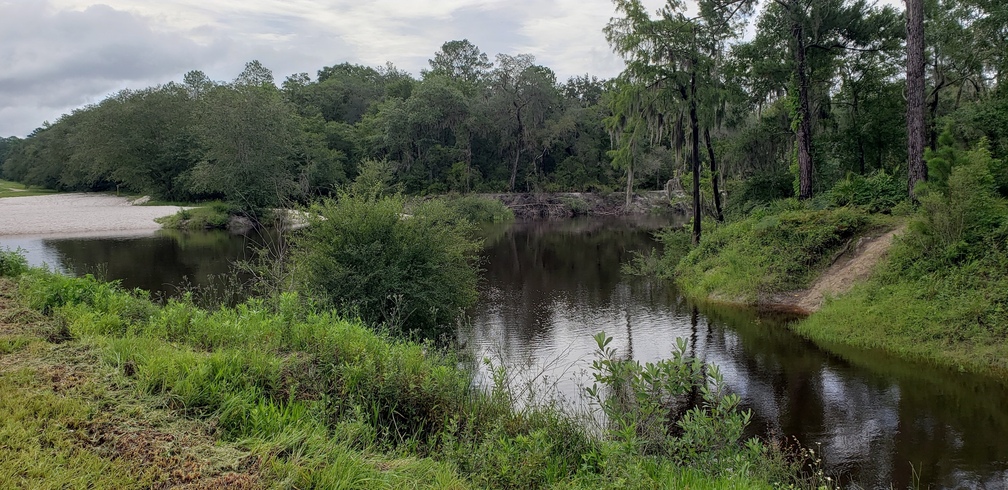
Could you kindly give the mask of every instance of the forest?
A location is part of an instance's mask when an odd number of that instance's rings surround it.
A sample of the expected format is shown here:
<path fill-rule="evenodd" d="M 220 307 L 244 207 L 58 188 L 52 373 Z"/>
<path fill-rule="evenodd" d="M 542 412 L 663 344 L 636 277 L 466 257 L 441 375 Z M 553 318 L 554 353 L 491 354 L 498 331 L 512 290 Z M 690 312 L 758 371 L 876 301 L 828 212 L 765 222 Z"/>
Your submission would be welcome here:
<path fill-rule="evenodd" d="M 669 179 L 698 190 L 698 204 L 714 217 L 722 217 L 722 199 L 730 212 L 745 211 L 755 203 L 794 196 L 805 199 L 825 193 L 850 178 L 887 183 L 884 193 L 907 194 L 906 23 L 902 12 L 862 0 L 772 0 L 756 15 L 754 1 L 702 1 L 695 16 L 680 2 L 670 2 L 654 16 L 637 1 L 616 1 L 616 15 L 604 29 L 611 46 L 628 62 L 621 76 L 603 80 L 588 74 L 563 81 L 529 54 L 498 54 L 493 60 L 468 40 L 446 41 L 417 78 L 389 63 L 379 68 L 343 63 L 289 76 L 278 85 L 271 71 L 254 60 L 231 82 L 215 81 L 196 69 L 180 80 L 138 90 L 124 90 L 44 124 L 25 138 L 10 137 L 0 141 L 0 169 L 4 178 L 46 188 L 80 191 L 122 190 L 168 201 L 226 200 L 251 210 L 330 195 L 356 178 L 363 162 L 379 162 L 406 193 L 605 191 L 664 188 Z M 1008 154 L 1008 97 L 1003 82 L 1006 75 L 1007 9 L 996 0 L 937 0 L 925 2 L 925 140 L 930 151 L 939 150 L 939 135 L 948 128 L 952 146 L 970 150 L 983 138 L 995 159 Z"/>

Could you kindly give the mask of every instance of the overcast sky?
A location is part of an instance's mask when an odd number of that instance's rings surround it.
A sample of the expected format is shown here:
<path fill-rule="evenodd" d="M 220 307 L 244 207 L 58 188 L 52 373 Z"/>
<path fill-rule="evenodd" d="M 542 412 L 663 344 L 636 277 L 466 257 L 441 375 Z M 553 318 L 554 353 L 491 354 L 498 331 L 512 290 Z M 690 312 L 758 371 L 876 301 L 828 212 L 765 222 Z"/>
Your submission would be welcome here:
<path fill-rule="evenodd" d="M 216 80 L 231 81 L 249 60 L 257 59 L 273 71 L 278 83 L 292 73 L 306 72 L 314 76 L 319 68 L 347 61 L 376 67 L 388 61 L 416 75 L 445 41 L 467 38 L 492 58 L 498 53 L 531 53 L 539 63 L 554 69 L 560 80 L 586 73 L 603 77 L 615 76 L 623 64 L 610 50 L 601 31 L 614 12 L 611 0 L 106 0 L 99 3 L 89 0 L 0 0 L 0 136 L 24 136 L 47 120 L 51 122 L 76 107 L 97 102 L 121 88 L 140 88 L 178 80 L 189 70 L 200 69 Z M 662 0 L 645 0 L 645 4 L 659 6 Z"/>

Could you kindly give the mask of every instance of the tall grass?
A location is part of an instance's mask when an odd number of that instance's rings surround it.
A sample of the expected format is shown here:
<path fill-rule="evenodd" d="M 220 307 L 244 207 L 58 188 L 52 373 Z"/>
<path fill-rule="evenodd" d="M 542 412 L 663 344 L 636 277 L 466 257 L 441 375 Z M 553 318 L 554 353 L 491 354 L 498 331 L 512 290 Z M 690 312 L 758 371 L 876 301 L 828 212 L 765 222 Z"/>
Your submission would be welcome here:
<path fill-rule="evenodd" d="M 700 467 L 686 459 L 638 451 L 607 435 L 595 434 L 575 418 L 551 406 L 515 408 L 502 396 L 477 390 L 455 354 L 432 344 L 407 341 L 373 331 L 357 321 L 347 320 L 333 312 L 313 308 L 295 293 L 285 293 L 274 301 L 250 300 L 235 307 L 202 310 L 184 297 L 158 306 L 145 296 L 90 277 L 68 278 L 33 268 L 20 278 L 19 295 L 33 308 L 48 315 L 66 330 L 66 337 L 97 346 L 102 363 L 120 373 L 139 396 L 159 398 L 170 409 L 218 427 L 221 439 L 249 447 L 262 457 L 268 477 L 279 486 L 330 488 L 415 488 L 660 487 L 682 483 L 701 488 L 766 487 L 765 479 L 786 477 L 765 470 L 773 458 L 757 445 L 733 454 L 733 463 L 712 460 Z M 712 416 L 702 411 L 695 416 Z"/>
<path fill-rule="evenodd" d="M 796 201 L 784 201 L 778 205 L 780 209 L 769 209 L 756 212 L 744 219 L 720 225 L 707 231 L 700 243 L 678 262 L 672 275 L 687 294 L 697 297 L 707 297 L 713 293 L 733 300 L 738 299 L 754 302 L 762 295 L 806 287 L 828 263 L 832 257 L 855 237 L 865 232 L 873 223 L 866 212 L 855 208 L 843 208 L 823 210 L 808 209 Z"/>

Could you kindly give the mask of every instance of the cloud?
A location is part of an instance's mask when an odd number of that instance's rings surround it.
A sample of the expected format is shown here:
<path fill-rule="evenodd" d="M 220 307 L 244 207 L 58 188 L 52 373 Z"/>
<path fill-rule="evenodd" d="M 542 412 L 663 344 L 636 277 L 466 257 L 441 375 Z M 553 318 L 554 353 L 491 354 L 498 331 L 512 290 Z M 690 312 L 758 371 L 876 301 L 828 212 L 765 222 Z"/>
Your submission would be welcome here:
<path fill-rule="evenodd" d="M 97 101 L 108 94 L 129 85 L 144 86 L 166 81 L 185 67 L 199 66 L 214 56 L 215 46 L 198 44 L 179 34 L 153 30 L 148 19 L 101 5 L 92 6 L 80 11 L 55 10 L 45 2 L 0 2 L 0 43 L 4 48 L 0 53 L 0 65 L 5 67 L 0 74 L 0 115 L 0 134 L 24 134 L 41 124 L 44 119 L 52 120 L 72 108 Z"/>
<path fill-rule="evenodd" d="M 602 30 L 614 13 L 612 0 L 183 0 L 98 0 L 44 0 L 36 1 L 0 0 L 0 67 L 0 135 L 24 135 L 42 123 L 82 105 L 95 102 L 122 88 L 139 88 L 181 79 L 186 70 L 201 69 L 214 80 L 232 80 L 249 60 L 258 59 L 281 81 L 288 75 L 300 72 L 314 73 L 322 67 L 346 62 L 377 66 L 389 61 L 417 76 L 445 41 L 467 38 L 493 58 L 497 53 L 535 55 L 539 63 L 552 68 L 560 80 L 586 73 L 603 77 L 616 76 L 623 64 L 606 43 Z M 644 0 L 649 7 L 658 7 L 662 0 Z"/>

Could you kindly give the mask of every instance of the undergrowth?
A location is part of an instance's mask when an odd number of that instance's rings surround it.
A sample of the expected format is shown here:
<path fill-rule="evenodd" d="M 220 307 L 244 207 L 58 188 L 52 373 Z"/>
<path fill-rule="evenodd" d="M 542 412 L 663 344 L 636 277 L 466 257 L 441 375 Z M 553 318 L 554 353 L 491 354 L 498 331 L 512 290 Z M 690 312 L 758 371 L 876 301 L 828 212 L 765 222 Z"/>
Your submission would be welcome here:
<path fill-rule="evenodd" d="M 769 488 L 768 481 L 791 482 L 792 468 L 781 454 L 755 440 L 742 443 L 739 438 L 747 416 L 736 411 L 737 398 L 724 393 L 715 371 L 679 354 L 671 363 L 633 367 L 602 345 L 591 394 L 612 423 L 595 433 L 584 421 L 553 406 L 515 406 L 499 385 L 487 392 L 472 386 L 472 379 L 453 352 L 432 344 L 400 340 L 316 307 L 292 292 L 268 302 L 254 298 L 233 308 L 201 309 L 185 297 L 158 306 L 145 296 L 90 277 L 71 278 L 32 268 L 19 278 L 18 295 L 27 307 L 46 315 L 64 345 L 92 345 L 102 369 L 111 371 L 136 397 L 155 400 L 171 412 L 213 428 L 221 443 L 246 449 L 258 459 L 257 469 L 270 485 L 301 488 L 682 488 Z M 666 397 L 680 398 L 699 392 L 696 402 L 669 419 L 654 418 Z M 620 408 L 608 402 L 619 392 L 647 402 L 648 424 L 629 423 L 644 406 L 640 402 Z M 96 472 L 130 475 L 103 460 L 80 465 Z M 681 372 L 673 366 L 690 366 L 685 377 L 656 378 L 658 372 Z M 37 411 L 14 419 L 23 426 L 31 416 L 42 422 L 49 412 Z M 145 486 L 146 479 L 112 485 L 126 487 Z M 45 455 L 46 464 L 59 464 L 59 455 Z M 657 385 L 664 387 L 661 395 L 648 399 Z M 21 397 L 18 391 L 5 389 L 4 396 Z M 67 437 L 60 425 L 49 430 Z"/>
<path fill-rule="evenodd" d="M 449 195 L 442 198 L 448 208 L 461 217 L 476 225 L 499 223 L 508 223 L 514 221 L 515 217 L 513 211 L 498 200 L 474 195 Z"/>
<path fill-rule="evenodd" d="M 214 201 L 200 206 L 187 209 L 183 209 L 172 215 L 156 219 L 164 228 L 169 229 L 193 231 L 197 230 L 226 229 L 232 215 L 238 213 L 238 208 L 230 204 L 218 201 Z"/>
<path fill-rule="evenodd" d="M 884 351 L 906 358 L 926 361 L 954 369 L 1008 375 L 1008 246 L 1008 202 L 995 175 L 1005 174 L 1005 164 L 991 157 L 983 144 L 969 152 L 944 146 L 930 155 L 931 181 L 918 189 L 922 207 L 910 223 L 909 231 L 894 244 L 887 259 L 872 278 L 843 297 L 827 302 L 819 312 L 796 326 L 797 331 L 821 343 L 840 343 Z"/>
<path fill-rule="evenodd" d="M 675 278 L 677 282 L 689 296 L 700 297 L 716 294 L 731 299 L 742 299 L 749 302 L 756 301 L 760 296 L 804 287 L 841 251 L 855 238 L 876 224 L 867 212 L 857 208 L 809 209 L 796 201 L 788 200 L 779 202 L 776 209 L 764 209 L 754 212 L 747 218 L 707 228 L 700 243 L 675 264 L 674 270 L 664 269 L 664 275 Z"/>

